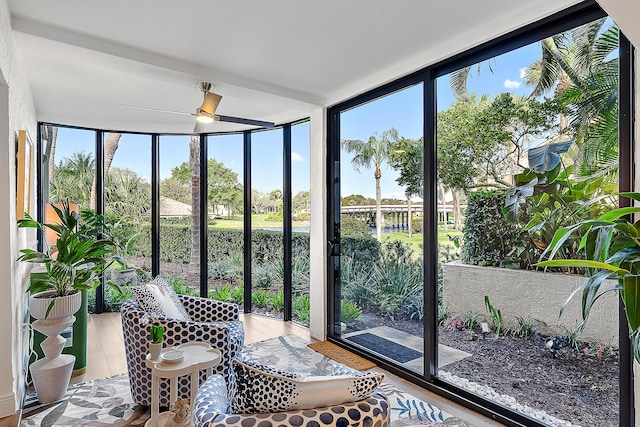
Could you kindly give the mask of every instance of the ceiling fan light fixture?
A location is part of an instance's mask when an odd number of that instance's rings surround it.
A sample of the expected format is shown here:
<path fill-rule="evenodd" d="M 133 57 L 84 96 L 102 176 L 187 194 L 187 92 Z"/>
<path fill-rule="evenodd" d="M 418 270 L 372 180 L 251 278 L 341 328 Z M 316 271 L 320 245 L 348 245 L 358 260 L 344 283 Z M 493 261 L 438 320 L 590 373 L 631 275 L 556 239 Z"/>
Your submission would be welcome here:
<path fill-rule="evenodd" d="M 214 121 L 215 112 L 222 98 L 221 96 L 211 92 L 207 91 L 204 94 L 204 98 L 202 106 L 197 110 L 196 114 L 196 118 L 198 122 L 205 123 L 210 123 Z"/>

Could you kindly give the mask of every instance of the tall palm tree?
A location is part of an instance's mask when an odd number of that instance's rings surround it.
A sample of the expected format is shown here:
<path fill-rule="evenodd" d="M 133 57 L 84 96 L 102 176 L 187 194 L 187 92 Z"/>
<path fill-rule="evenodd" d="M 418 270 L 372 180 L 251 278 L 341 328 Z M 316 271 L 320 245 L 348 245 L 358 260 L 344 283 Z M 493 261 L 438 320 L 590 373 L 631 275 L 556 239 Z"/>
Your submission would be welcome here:
<path fill-rule="evenodd" d="M 191 135 L 189 146 L 189 155 L 191 171 L 191 188 L 192 192 L 191 203 L 192 210 L 191 214 L 191 243 L 190 264 L 189 268 L 191 273 L 198 273 L 200 269 L 200 252 L 202 249 L 200 246 L 200 205 L 201 201 L 200 194 L 201 177 L 200 172 L 200 139 L 199 135 Z M 207 232 L 206 228 L 203 232 Z"/>
<path fill-rule="evenodd" d="M 381 139 L 375 134 L 370 137 L 368 141 L 354 140 L 342 140 L 342 146 L 345 151 L 354 154 L 352 164 L 355 170 L 359 172 L 361 168 L 370 169 L 373 167 L 376 187 L 376 235 L 378 240 L 381 241 L 382 227 L 381 198 L 380 179 L 382 175 L 381 168 L 382 163 L 389 159 L 390 147 L 398 142 L 400 139 L 398 132 L 394 127 L 382 133 Z"/>
<path fill-rule="evenodd" d="M 568 107 L 569 121 L 581 150 L 582 173 L 589 174 L 600 169 L 611 171 L 617 166 L 617 156 L 618 136 L 617 132 L 618 76 L 618 59 L 615 54 L 619 43 L 619 32 L 617 27 L 613 26 L 606 28 L 607 18 L 602 18 L 569 31 L 541 40 L 542 53 L 541 58 L 525 68 L 524 82 L 533 87 L 532 96 L 540 96 L 553 91 L 560 101 Z"/>

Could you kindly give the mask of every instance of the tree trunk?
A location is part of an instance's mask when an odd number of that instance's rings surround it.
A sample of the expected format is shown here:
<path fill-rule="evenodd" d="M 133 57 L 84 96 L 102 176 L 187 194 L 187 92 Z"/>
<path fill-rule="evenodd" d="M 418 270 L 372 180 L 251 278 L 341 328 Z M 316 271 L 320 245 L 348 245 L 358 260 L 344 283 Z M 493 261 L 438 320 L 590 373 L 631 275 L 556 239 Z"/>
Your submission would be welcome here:
<path fill-rule="evenodd" d="M 122 133 L 110 133 L 105 144 L 104 149 L 104 173 L 103 177 L 106 177 L 109 172 L 112 162 L 118 147 Z M 95 176 L 92 185 L 91 193 L 90 198 L 90 206 L 95 212 L 96 204 L 96 181 Z"/>
<path fill-rule="evenodd" d="M 381 242 L 382 226 L 381 198 L 380 177 L 376 177 L 376 234 L 377 240 Z"/>
<path fill-rule="evenodd" d="M 446 232 L 448 232 L 448 221 L 447 212 L 446 193 L 445 188 L 443 184 L 439 182 L 438 186 L 439 186 L 442 197 L 443 214 L 444 230 Z"/>
<path fill-rule="evenodd" d="M 461 210 L 459 196 L 457 190 L 452 188 L 451 190 L 453 199 L 454 211 L 454 228 L 456 231 L 460 231 L 461 227 Z"/>
<path fill-rule="evenodd" d="M 200 140 L 199 136 L 191 136 L 189 148 L 190 154 L 191 180 L 192 199 L 191 204 L 192 213 L 191 218 L 191 240 L 190 263 L 189 269 L 191 273 L 198 273 L 200 270 L 200 207 L 200 154 Z"/>
<path fill-rule="evenodd" d="M 408 218 L 408 237 L 412 239 L 412 205 L 411 196 L 407 198 Z"/>
<path fill-rule="evenodd" d="M 45 148 L 43 161 L 47 161 L 48 169 L 48 173 L 46 177 L 47 181 L 42 183 L 42 195 L 44 203 L 50 202 L 50 188 L 55 176 L 55 154 L 57 139 L 57 134 L 58 128 L 55 126 L 46 126 L 47 144 Z"/>

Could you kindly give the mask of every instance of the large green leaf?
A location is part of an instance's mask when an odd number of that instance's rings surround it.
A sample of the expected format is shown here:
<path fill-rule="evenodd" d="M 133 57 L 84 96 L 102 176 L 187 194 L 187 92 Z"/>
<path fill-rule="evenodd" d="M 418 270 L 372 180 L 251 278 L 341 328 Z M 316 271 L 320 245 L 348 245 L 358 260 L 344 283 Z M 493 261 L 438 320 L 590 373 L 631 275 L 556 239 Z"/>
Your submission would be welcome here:
<path fill-rule="evenodd" d="M 640 328 L 640 276 L 632 275 L 623 276 L 622 283 L 622 291 L 621 293 L 625 308 L 627 318 L 632 335 Z"/>
<path fill-rule="evenodd" d="M 587 260 L 565 259 L 558 259 L 556 260 L 551 260 L 539 262 L 534 266 L 543 267 L 571 267 L 588 268 L 603 269 L 611 271 L 619 275 L 629 274 L 629 271 L 615 266 L 607 263 L 597 261 Z"/>

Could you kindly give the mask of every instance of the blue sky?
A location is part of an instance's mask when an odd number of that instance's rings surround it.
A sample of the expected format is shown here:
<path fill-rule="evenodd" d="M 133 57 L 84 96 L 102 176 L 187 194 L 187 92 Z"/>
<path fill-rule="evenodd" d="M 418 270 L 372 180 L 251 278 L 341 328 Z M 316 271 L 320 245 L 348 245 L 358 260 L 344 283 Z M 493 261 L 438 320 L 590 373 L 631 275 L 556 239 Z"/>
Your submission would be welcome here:
<path fill-rule="evenodd" d="M 366 140 L 375 133 L 379 135 L 394 126 L 404 138 L 418 138 L 422 136 L 422 86 L 418 85 L 343 113 L 341 120 L 341 138 Z M 502 92 L 511 92 L 518 95 L 528 95 L 531 90 L 522 83 L 521 70 L 540 56 L 540 48 L 538 42 L 503 55 L 482 64 L 479 77 L 475 67 L 467 84 L 471 93 L 488 94 L 492 97 Z M 264 192 L 282 188 L 282 130 L 276 130 L 254 133 L 252 139 L 252 187 Z M 123 134 L 112 167 L 128 168 L 149 180 L 151 173 L 150 136 Z M 292 128 L 293 170 L 292 184 L 293 194 L 309 189 L 309 123 L 303 123 Z M 243 146 L 242 135 L 223 135 L 209 138 L 209 155 L 235 171 L 242 183 L 242 152 Z M 343 152 L 341 173 L 342 195 L 361 194 L 372 198 L 375 194 L 375 183 L 372 170 L 355 171 L 350 162 L 352 156 Z M 188 160 L 188 136 L 162 136 L 160 148 L 160 174 L 163 179 L 169 176 L 172 168 Z M 56 159 L 61 159 L 76 151 L 94 152 L 94 132 L 71 129 L 59 128 Z M 395 183 L 397 173 L 385 165 L 381 182 L 383 197 L 395 197 L 404 200 L 404 190 Z M 438 110 L 446 109 L 454 99 L 450 89 L 448 75 L 437 80 Z"/>

